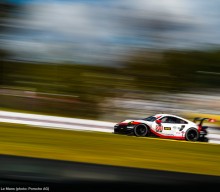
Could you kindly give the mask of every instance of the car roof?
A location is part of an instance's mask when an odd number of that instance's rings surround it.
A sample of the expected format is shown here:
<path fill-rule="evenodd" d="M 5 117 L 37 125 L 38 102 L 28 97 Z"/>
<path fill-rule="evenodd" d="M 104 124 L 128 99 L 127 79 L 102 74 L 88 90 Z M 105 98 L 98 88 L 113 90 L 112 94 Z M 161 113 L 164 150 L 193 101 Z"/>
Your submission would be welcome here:
<path fill-rule="evenodd" d="M 170 116 L 180 118 L 186 121 L 191 122 L 191 121 L 184 118 L 183 117 L 171 114 L 155 114 L 154 116 L 158 118 L 159 117 Z"/>
<path fill-rule="evenodd" d="M 177 116 L 172 114 L 168 114 L 163 113 L 159 114 L 156 114 L 153 116 L 157 117 L 162 116 L 160 117 L 165 116 L 170 116 L 179 117 Z"/>

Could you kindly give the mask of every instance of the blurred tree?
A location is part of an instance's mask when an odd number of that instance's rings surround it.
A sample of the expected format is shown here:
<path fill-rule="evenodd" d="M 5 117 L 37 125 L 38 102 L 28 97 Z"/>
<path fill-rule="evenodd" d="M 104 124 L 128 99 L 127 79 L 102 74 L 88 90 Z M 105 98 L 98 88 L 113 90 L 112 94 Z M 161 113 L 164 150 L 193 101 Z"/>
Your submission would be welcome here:
<path fill-rule="evenodd" d="M 5 59 L 10 55 L 9 52 L 5 51 L 5 50 L 0 48 L 0 86 L 3 85 L 4 85 L 5 77 L 4 79 L 5 75 L 5 67 L 6 63 Z"/>
<path fill-rule="evenodd" d="M 204 89 L 220 88 L 219 84 L 220 78 L 220 64 L 219 66 L 220 58 L 220 51 L 213 51 L 207 51 L 170 51 L 164 53 L 164 63 L 168 66 L 171 79 L 172 90 L 179 92 L 180 91 L 191 91 L 195 90 L 200 91 Z"/>
<path fill-rule="evenodd" d="M 7 33 L 8 28 L 7 23 L 8 20 L 7 19 L 11 17 L 11 16 L 14 12 L 20 6 L 10 3 L 7 1 L 2 0 L 0 3 L 0 36 L 3 33 Z M 4 47 L 2 43 L 0 45 L 0 85 L 3 85 L 4 83 L 5 64 L 6 61 L 4 60 L 7 58 L 11 55 Z"/>
<path fill-rule="evenodd" d="M 133 80 L 134 85 L 133 86 L 141 90 L 153 92 L 156 91 L 165 91 L 169 90 L 169 81 L 168 66 L 163 63 L 163 56 L 162 52 L 154 52 L 147 50 L 142 50 L 137 52 L 130 57 L 125 64 L 124 74 L 126 74 L 129 76 L 134 78 L 134 82 Z"/>
<path fill-rule="evenodd" d="M 141 90 L 152 92 L 160 92 L 164 91 L 173 92 L 183 92 L 200 91 L 206 89 L 216 89 L 220 90 L 220 84 L 219 86 L 220 76 L 220 51 L 211 50 L 203 51 L 174 51 L 154 52 L 147 50 L 142 50 L 135 53 L 125 62 L 124 75 L 128 75 L 129 77 L 133 77 L 134 81 L 129 85 Z"/>

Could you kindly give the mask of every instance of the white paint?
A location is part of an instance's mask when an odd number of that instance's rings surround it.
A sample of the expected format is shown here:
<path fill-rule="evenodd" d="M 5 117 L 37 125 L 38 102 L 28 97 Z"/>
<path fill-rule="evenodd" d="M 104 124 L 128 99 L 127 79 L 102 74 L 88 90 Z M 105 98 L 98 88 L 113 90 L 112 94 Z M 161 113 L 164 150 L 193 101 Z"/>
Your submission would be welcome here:
<path fill-rule="evenodd" d="M 33 120 L 37 120 L 54 121 L 59 121 L 59 123 L 77 123 L 87 125 L 103 126 L 108 127 L 112 127 L 116 124 L 112 122 L 98 121 L 94 120 L 80 119 L 75 118 L 61 117 L 57 116 L 41 115 L 26 113 L 11 112 L 5 111 L 0 111 L 0 117 L 11 118 L 23 118 Z"/>

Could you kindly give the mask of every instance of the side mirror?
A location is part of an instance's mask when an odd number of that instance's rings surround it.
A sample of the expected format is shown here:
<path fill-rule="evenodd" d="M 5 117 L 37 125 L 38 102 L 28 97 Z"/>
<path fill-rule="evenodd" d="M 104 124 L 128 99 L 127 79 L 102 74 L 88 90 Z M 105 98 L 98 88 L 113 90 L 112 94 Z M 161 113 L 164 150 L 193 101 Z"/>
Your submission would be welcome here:
<path fill-rule="evenodd" d="M 157 119 L 156 122 L 157 124 L 161 124 L 162 121 L 159 119 Z"/>

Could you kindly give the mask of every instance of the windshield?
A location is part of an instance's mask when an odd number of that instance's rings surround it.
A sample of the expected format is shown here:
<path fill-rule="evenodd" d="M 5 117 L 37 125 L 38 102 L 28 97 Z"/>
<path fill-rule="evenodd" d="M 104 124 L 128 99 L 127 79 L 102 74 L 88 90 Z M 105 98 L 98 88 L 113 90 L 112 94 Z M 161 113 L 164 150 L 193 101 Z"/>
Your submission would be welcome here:
<path fill-rule="evenodd" d="M 152 116 L 142 119 L 143 120 L 152 122 L 156 120 L 156 117 Z"/>

